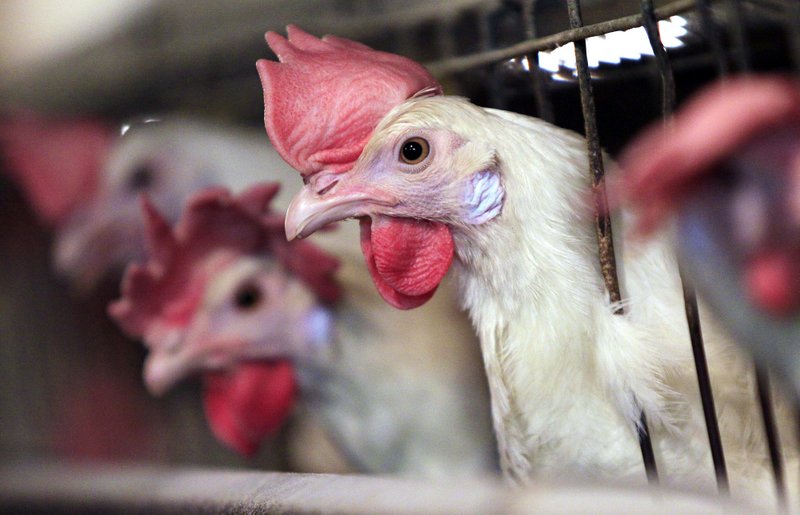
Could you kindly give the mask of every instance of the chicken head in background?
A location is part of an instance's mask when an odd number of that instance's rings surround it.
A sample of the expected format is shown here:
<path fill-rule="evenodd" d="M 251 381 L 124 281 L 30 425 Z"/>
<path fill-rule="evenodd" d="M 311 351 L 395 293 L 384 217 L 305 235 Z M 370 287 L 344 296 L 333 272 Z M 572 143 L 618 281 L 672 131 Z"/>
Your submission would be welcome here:
<path fill-rule="evenodd" d="M 218 437 L 242 451 L 284 418 L 292 401 L 292 369 L 296 369 L 303 403 L 310 415 L 316 418 L 356 471 L 435 475 L 472 475 L 492 472 L 492 444 L 486 400 L 482 395 L 479 362 L 466 359 L 474 344 L 467 331 L 451 330 L 448 335 L 460 352 L 431 363 L 431 353 L 416 353 L 442 336 L 439 316 L 409 316 L 410 328 L 383 315 L 387 309 L 372 292 L 344 277 L 344 295 L 333 275 L 340 263 L 308 242 L 286 242 L 283 217 L 267 209 L 277 189 L 277 185 L 255 186 L 236 196 L 215 188 L 194 195 L 174 230 L 150 203 L 145 205 L 151 255 L 146 265 L 132 265 L 126 270 L 122 298 L 108 309 L 129 336 L 143 338 L 149 349 L 143 376 L 150 392 L 160 395 L 189 374 L 202 373 L 206 387 L 205 402 L 208 420 Z M 420 344 L 412 340 L 424 331 Z"/>
<path fill-rule="evenodd" d="M 694 97 L 664 126 L 659 125 L 646 130 L 629 145 L 620 162 L 625 172 L 614 185 L 618 203 L 630 202 L 639 210 L 638 227 L 641 234 L 648 234 L 677 214 L 677 240 L 688 270 L 728 327 L 754 354 L 789 377 L 800 395 L 800 333 L 796 321 L 800 315 L 800 81 L 785 76 L 767 75 L 744 75 L 711 85 Z"/>
<path fill-rule="evenodd" d="M 306 237 L 325 225 L 350 218 L 360 218 L 362 252 L 376 288 L 389 304 L 407 310 L 436 300 L 435 291 L 451 265 L 458 271 L 462 305 L 468 309 L 480 339 L 492 401 L 492 412 L 504 476 L 520 484 L 541 478 L 572 477 L 644 483 L 646 479 L 638 436 L 642 411 L 647 416 L 662 483 L 713 492 L 715 485 L 675 258 L 664 237 L 646 242 L 627 240 L 617 248 L 625 314 L 610 300 L 602 278 L 590 194 L 586 141 L 579 135 L 535 118 L 474 105 L 462 98 L 444 95 L 432 77 L 418 63 L 331 36 L 319 39 L 289 25 L 286 37 L 270 32 L 265 36 L 280 62 L 260 60 L 257 64 L 264 88 L 266 129 L 277 151 L 302 174 L 305 184 L 286 211 L 287 238 Z M 773 482 L 760 430 L 749 365 L 708 318 L 703 320 L 718 413 L 734 495 L 767 504 L 775 502 Z M 346 134 L 346 141 L 336 141 L 327 134 Z M 614 235 L 625 235 L 624 228 L 617 226 Z"/>
<path fill-rule="evenodd" d="M 192 193 L 209 186 L 220 185 L 238 191 L 259 181 L 280 180 L 286 175 L 287 166 L 256 132 L 179 117 L 126 124 L 124 134 L 120 136 L 99 123 L 67 120 L 59 122 L 28 116 L 9 120 L 0 133 L 0 142 L 9 162 L 9 167 L 40 216 L 55 225 L 54 263 L 58 272 L 67 278 L 78 291 L 90 290 L 108 273 L 121 270 L 128 262 L 144 257 L 144 228 L 138 198 L 143 192 L 171 223 L 177 221 L 183 203 Z M 292 191 L 287 190 L 275 201 L 284 208 Z"/>
<path fill-rule="evenodd" d="M 192 198 L 174 230 L 150 202 L 144 202 L 150 258 L 145 265 L 129 265 L 123 282 L 122 297 L 108 308 L 111 315 L 130 336 L 143 339 L 149 350 L 144 369 L 145 384 L 152 394 L 161 395 L 186 376 L 204 371 L 206 416 L 218 439 L 249 455 L 265 435 L 275 431 L 290 411 L 294 400 L 294 374 L 288 360 L 294 343 L 315 328 L 317 302 L 309 288 L 299 286 L 303 278 L 325 302 L 335 300 L 339 291 L 331 276 L 337 262 L 307 244 L 295 246 L 295 254 L 288 254 L 279 230 L 283 218 L 265 211 L 278 189 L 277 184 L 252 188 L 236 199 L 223 190 L 208 190 Z M 303 259 L 304 266 L 292 280 L 284 270 L 298 265 L 293 259 Z M 271 259 L 255 258 L 266 253 Z"/>

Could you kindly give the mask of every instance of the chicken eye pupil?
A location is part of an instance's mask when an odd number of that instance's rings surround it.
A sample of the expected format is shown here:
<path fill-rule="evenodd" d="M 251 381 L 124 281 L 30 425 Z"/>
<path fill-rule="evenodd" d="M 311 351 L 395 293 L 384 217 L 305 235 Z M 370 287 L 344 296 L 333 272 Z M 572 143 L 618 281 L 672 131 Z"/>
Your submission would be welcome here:
<path fill-rule="evenodd" d="M 417 164 L 423 161 L 428 156 L 430 148 L 427 141 L 419 137 L 415 137 L 407 140 L 404 142 L 400 152 L 400 159 L 407 164 Z"/>
<path fill-rule="evenodd" d="M 419 142 L 415 141 L 406 142 L 402 149 L 403 155 L 408 161 L 415 161 L 421 157 L 423 153 L 423 147 Z"/>
<path fill-rule="evenodd" d="M 147 189 L 152 185 L 154 177 L 154 171 L 151 165 L 145 164 L 141 164 L 135 168 L 128 181 L 128 188 L 132 191 L 139 191 Z"/>
<path fill-rule="evenodd" d="M 236 307 L 242 310 L 248 310 L 257 306 L 260 302 L 262 298 L 261 290 L 256 285 L 246 285 L 237 291 L 234 299 Z"/>

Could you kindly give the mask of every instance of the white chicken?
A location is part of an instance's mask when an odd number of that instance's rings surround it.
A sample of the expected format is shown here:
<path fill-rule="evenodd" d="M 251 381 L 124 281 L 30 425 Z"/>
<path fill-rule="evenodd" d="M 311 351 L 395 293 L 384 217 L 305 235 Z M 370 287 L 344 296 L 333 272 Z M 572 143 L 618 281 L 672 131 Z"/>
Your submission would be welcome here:
<path fill-rule="evenodd" d="M 212 397 L 206 392 L 206 414 L 217 436 L 244 452 L 250 452 L 268 430 L 280 423 L 292 402 L 291 378 L 285 375 L 285 365 L 294 365 L 302 400 L 310 416 L 318 420 L 354 471 L 438 477 L 490 475 L 495 469 L 488 400 L 468 324 L 440 325 L 439 318 L 458 316 L 454 303 L 445 296 L 416 315 L 399 312 L 380 302 L 371 286 L 364 284 L 361 258 L 351 255 L 341 261 L 340 284 L 333 278 L 338 261 L 306 242 L 287 243 L 283 236 L 283 217 L 266 210 L 278 185 L 259 185 L 234 198 L 226 190 L 208 189 L 192 197 L 174 231 L 151 206 L 147 217 L 151 256 L 147 264 L 128 267 L 121 299 L 110 306 L 110 313 L 131 336 L 143 338 L 150 350 L 143 375 L 150 391 L 159 395 L 191 373 L 215 371 L 216 381 L 241 384 L 236 392 L 229 388 Z M 255 382 L 242 377 L 261 367 Z"/>
<path fill-rule="evenodd" d="M 698 394 L 675 259 L 663 239 L 645 243 L 626 241 L 618 249 L 625 316 L 617 315 L 602 281 L 589 199 L 586 142 L 576 134 L 526 116 L 476 106 L 461 98 L 439 95 L 440 88 L 424 68 L 407 59 L 332 36 L 318 39 L 290 25 L 287 38 L 268 32 L 267 41 L 281 62 L 258 61 L 265 97 L 265 124 L 273 144 L 287 162 L 303 174 L 305 185 L 286 213 L 287 238 L 305 237 L 329 223 L 353 217 L 361 219 L 361 246 L 376 287 L 386 301 L 400 308 L 416 307 L 430 298 L 452 262 L 458 272 L 462 300 L 479 335 L 491 392 L 493 417 L 504 473 L 517 483 L 540 477 L 577 476 L 645 482 L 636 429 L 641 409 L 648 417 L 663 482 L 713 490 L 714 476 Z M 753 494 L 763 502 L 774 491 L 746 363 L 724 342 L 709 320 L 704 320 L 707 348 L 734 495 Z"/>
<path fill-rule="evenodd" d="M 177 221 L 184 201 L 194 192 L 212 185 L 225 186 L 237 192 L 260 181 L 286 180 L 289 169 L 272 148 L 264 144 L 263 136 L 256 131 L 177 116 L 155 121 L 146 118 L 129 125 L 123 136 L 114 135 L 110 126 L 94 120 L 73 119 L 59 120 L 25 114 L 11 118 L 0 125 L 0 147 L 8 159 L 9 168 L 42 220 L 55 226 L 54 260 L 57 270 L 80 291 L 91 290 L 103 276 L 114 270 L 119 271 L 129 262 L 144 257 L 144 228 L 138 200 L 144 192 L 171 223 Z M 296 186 L 289 183 L 276 201 L 276 205 L 285 208 Z"/>

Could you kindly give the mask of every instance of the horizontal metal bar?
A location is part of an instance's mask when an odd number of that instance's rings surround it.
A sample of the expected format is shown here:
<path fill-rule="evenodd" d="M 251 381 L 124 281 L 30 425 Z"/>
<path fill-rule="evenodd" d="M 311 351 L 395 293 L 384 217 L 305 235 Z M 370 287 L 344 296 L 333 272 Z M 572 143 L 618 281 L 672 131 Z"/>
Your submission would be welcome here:
<path fill-rule="evenodd" d="M 715 497 L 663 489 L 654 497 L 652 489 L 604 485 L 537 482 L 529 488 L 511 487 L 496 480 L 474 480 L 425 481 L 398 477 L 264 472 L 253 471 L 141 466 L 71 466 L 64 464 L 41 464 L 37 465 L 0 466 L 0 513 L 312 513 L 461 514 L 550 513 L 554 511 L 578 513 L 601 511 L 619 513 L 749 513 L 748 509 Z"/>
<path fill-rule="evenodd" d="M 608 21 L 563 31 L 552 35 L 524 41 L 508 47 L 484 52 L 427 63 L 426 67 L 436 76 L 443 76 L 468 70 L 477 67 L 533 52 L 552 49 L 568 43 L 616 31 L 626 30 L 643 25 L 643 16 L 639 14 L 627 16 Z M 695 5 L 695 0 L 676 0 L 655 10 L 656 19 L 663 19 L 692 9 Z"/>

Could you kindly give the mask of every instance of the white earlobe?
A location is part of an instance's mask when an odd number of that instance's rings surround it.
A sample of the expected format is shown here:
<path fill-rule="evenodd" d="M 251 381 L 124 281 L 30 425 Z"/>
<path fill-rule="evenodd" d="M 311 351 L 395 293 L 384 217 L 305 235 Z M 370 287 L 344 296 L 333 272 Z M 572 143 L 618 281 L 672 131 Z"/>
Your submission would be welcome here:
<path fill-rule="evenodd" d="M 475 225 L 483 224 L 501 214 L 505 194 L 500 175 L 496 171 L 489 169 L 476 173 L 469 179 L 463 199 L 466 211 L 466 222 Z"/>

